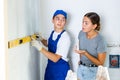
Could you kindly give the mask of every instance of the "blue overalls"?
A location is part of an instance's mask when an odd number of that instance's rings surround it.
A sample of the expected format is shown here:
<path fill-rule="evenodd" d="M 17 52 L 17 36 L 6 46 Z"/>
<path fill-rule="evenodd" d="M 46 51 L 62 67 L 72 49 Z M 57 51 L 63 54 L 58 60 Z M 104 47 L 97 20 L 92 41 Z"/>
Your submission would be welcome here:
<path fill-rule="evenodd" d="M 45 73 L 45 79 L 43 80 L 65 80 L 65 78 L 67 74 L 67 72 L 70 68 L 68 62 L 67 62 L 61 58 L 56 62 L 54 62 L 48 59 L 48 62 L 47 67 Z M 62 34 L 65 30 L 64 30 L 58 35 L 56 40 L 52 40 L 53 35 L 54 31 L 53 30 L 49 38 L 48 43 L 48 51 L 55 53 L 56 53 L 57 48 L 57 44 Z"/>

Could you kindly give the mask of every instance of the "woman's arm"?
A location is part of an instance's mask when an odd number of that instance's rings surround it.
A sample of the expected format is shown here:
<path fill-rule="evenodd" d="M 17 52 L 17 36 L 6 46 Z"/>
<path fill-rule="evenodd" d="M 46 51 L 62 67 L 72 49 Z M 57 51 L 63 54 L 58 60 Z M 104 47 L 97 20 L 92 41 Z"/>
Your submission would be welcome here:
<path fill-rule="evenodd" d="M 83 50 L 76 50 L 74 51 L 82 56 L 83 55 L 84 55 L 92 62 L 97 65 L 100 66 L 98 65 L 103 65 L 105 61 L 106 56 L 106 52 L 102 53 L 98 53 L 98 58 L 96 58 L 88 53 L 87 51 Z"/>
<path fill-rule="evenodd" d="M 106 56 L 106 52 L 102 53 L 98 53 L 98 58 L 96 58 L 91 55 L 87 52 L 86 51 L 84 55 L 90 60 L 90 61 L 99 66 L 99 65 L 103 65 L 105 61 Z"/>

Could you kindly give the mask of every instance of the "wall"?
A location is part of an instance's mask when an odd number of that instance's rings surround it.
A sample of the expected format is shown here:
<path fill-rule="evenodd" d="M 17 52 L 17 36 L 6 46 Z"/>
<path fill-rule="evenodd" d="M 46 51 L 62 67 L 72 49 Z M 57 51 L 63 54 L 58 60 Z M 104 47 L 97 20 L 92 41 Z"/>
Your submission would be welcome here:
<path fill-rule="evenodd" d="M 41 7 L 42 11 L 41 15 L 42 21 L 42 28 L 40 32 L 47 36 L 47 38 L 49 34 L 53 28 L 53 25 L 51 21 L 53 14 L 56 9 L 62 9 L 68 12 L 68 21 L 66 27 L 69 32 L 70 32 L 72 40 L 72 45 L 70 53 L 72 62 L 72 67 L 75 72 L 76 72 L 77 68 L 77 62 L 79 59 L 77 54 L 76 54 L 72 51 L 74 46 L 77 42 L 77 38 L 78 34 L 81 29 L 81 24 L 83 16 L 85 13 L 93 11 L 97 12 L 100 15 L 101 19 L 101 27 L 102 25 L 101 33 L 107 42 L 107 44 L 111 43 L 112 42 L 118 42 L 120 41 L 120 37 L 119 26 L 120 25 L 119 21 L 120 13 L 119 9 L 120 7 L 119 5 L 120 1 L 118 0 L 85 0 L 41 0 Z M 119 76 L 117 75 L 120 75 L 120 68 L 115 69 L 109 68 L 109 71 L 111 80 L 119 80 Z M 108 58 L 109 60 L 108 54 L 109 56 L 110 51 L 109 49 L 107 53 L 107 57 L 106 61 L 105 66 L 109 67 Z M 42 60 L 45 61 L 42 63 L 46 62 L 46 60 Z M 44 69 L 42 71 L 44 74 Z"/>
<path fill-rule="evenodd" d="M 119 24 L 119 19 L 120 15 L 119 6 L 120 1 L 118 0 L 102 0 L 98 1 L 94 0 L 7 0 L 7 5 L 8 15 L 8 41 L 12 40 L 33 34 L 35 32 L 41 32 L 43 36 L 45 36 L 47 39 L 50 33 L 53 28 L 52 19 L 53 14 L 56 9 L 63 9 L 68 12 L 68 21 L 66 27 L 69 32 L 71 36 L 72 42 L 73 42 L 71 47 L 70 56 L 71 63 L 72 68 L 76 73 L 77 69 L 77 62 L 79 59 L 78 55 L 76 54 L 72 51 L 74 46 L 76 45 L 78 40 L 77 39 L 78 34 L 81 29 L 81 25 L 83 16 L 86 12 L 93 11 L 97 12 L 100 15 L 101 19 L 101 24 L 102 28 L 101 32 L 108 44 L 109 43 L 114 42 L 118 42 L 120 41 Z M 26 43 L 26 44 L 18 46 L 14 48 L 8 49 L 7 60 L 8 60 L 7 64 L 7 76 L 8 80 L 43 80 L 45 68 L 46 67 L 47 59 L 44 55 L 40 55 L 37 50 L 30 46 L 30 43 Z M 110 76 L 111 80 L 119 80 L 120 70 L 118 69 L 114 69 L 110 68 L 109 71 Z M 106 63 L 104 64 L 108 67 L 109 67 L 108 63 L 108 59 L 109 57 L 107 55 Z M 108 55 L 109 55 L 109 54 L 112 49 L 107 51 Z"/>
<path fill-rule="evenodd" d="M 0 12 L 1 10 L 0 15 L 0 36 L 1 34 L 0 41 L 0 80 L 5 80 L 6 78 L 6 74 L 5 76 L 6 72 L 5 65 L 6 67 L 5 63 L 6 59 L 5 61 L 6 57 L 5 59 L 5 33 L 4 20 L 4 4 L 3 6 L 4 2 L 3 0 L 0 0 Z"/>
<path fill-rule="evenodd" d="M 6 4 L 7 8 L 7 20 L 8 24 L 7 29 L 8 27 L 8 32 L 7 37 L 8 41 L 13 40 L 19 38 L 20 38 L 34 34 L 34 32 L 38 32 L 40 24 L 40 1 L 38 0 L 7 0 L 5 4 Z M 19 46 L 8 49 L 7 58 L 7 80 L 40 80 L 40 66 L 41 66 L 39 61 L 40 61 L 39 57 L 40 57 L 39 53 L 35 48 L 31 47 L 29 41 L 28 43 L 20 45 Z"/>

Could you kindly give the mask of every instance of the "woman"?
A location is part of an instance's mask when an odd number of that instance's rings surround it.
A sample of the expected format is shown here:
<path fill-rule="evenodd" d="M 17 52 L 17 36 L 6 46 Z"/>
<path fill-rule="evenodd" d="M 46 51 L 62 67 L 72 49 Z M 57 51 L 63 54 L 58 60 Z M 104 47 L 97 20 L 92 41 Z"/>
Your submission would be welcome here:
<path fill-rule="evenodd" d="M 54 30 L 52 31 L 48 40 L 48 44 L 47 45 L 47 41 L 43 39 L 41 39 L 41 42 L 46 46 L 48 46 L 48 51 L 44 48 L 42 47 L 41 43 L 37 42 L 39 41 L 34 40 L 32 41 L 32 45 L 34 46 L 42 53 L 48 58 L 48 62 L 47 67 L 45 73 L 45 79 L 43 80 L 65 80 L 65 78 L 69 69 L 70 69 L 68 62 L 68 60 L 67 56 L 69 51 L 70 45 L 70 38 L 66 30 L 64 30 L 65 24 L 66 24 L 67 14 L 65 11 L 61 10 L 58 10 L 54 13 L 52 21 L 54 25 Z"/>
<path fill-rule="evenodd" d="M 102 65 L 104 64 L 106 56 L 106 46 L 104 41 L 103 38 L 98 31 L 100 30 L 100 18 L 98 14 L 94 12 L 90 12 L 86 14 L 85 13 L 82 24 L 82 29 L 79 33 L 78 37 L 79 41 L 79 50 L 76 49 L 75 52 L 79 54 L 80 54 L 80 60 L 77 74 L 79 79 L 82 80 L 95 80 L 97 71 L 97 66 Z"/>

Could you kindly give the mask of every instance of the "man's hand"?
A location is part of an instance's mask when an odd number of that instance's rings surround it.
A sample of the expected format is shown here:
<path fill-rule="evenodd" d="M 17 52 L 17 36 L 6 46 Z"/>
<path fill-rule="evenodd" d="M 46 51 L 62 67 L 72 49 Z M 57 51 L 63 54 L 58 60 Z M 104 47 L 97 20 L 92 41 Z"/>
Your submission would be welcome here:
<path fill-rule="evenodd" d="M 40 51 L 41 51 L 43 47 L 41 42 L 34 39 L 32 39 L 31 44 L 33 46 L 39 50 Z"/>
<path fill-rule="evenodd" d="M 42 33 L 35 33 L 37 37 L 37 40 L 42 41 L 43 39 L 43 38 L 41 34 Z"/>

